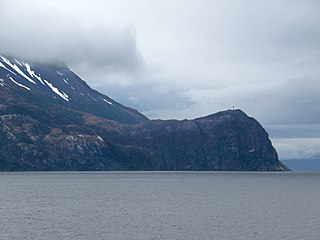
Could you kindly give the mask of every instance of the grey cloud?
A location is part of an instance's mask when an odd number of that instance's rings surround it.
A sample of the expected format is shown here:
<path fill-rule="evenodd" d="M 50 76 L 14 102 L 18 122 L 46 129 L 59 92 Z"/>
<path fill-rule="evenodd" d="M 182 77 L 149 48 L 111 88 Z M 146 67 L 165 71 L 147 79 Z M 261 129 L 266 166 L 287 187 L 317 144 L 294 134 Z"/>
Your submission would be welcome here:
<path fill-rule="evenodd" d="M 318 124 L 320 121 L 320 105 L 318 104 L 320 101 L 320 94 L 316 94 L 320 92 L 320 84 L 319 79 L 305 77 L 303 78 L 287 80 L 281 87 L 281 90 L 277 89 L 275 100 L 273 97 L 274 104 L 273 109 L 276 114 L 273 114 L 274 116 L 270 118 L 273 122 L 278 123 L 301 124 Z"/>
<path fill-rule="evenodd" d="M 130 106 L 141 111 L 147 115 L 151 118 L 160 118 L 156 114 L 152 115 L 152 112 L 156 109 L 171 109 L 179 114 L 181 110 L 188 108 L 194 102 L 177 89 L 172 89 L 166 88 L 162 86 L 157 85 L 155 86 L 149 83 L 144 83 L 146 84 L 131 85 L 124 87 L 118 84 L 111 84 L 103 86 L 97 86 L 100 90 L 117 101 L 125 105 Z"/>
<path fill-rule="evenodd" d="M 1 53 L 38 61 L 50 61 L 54 60 L 64 61 L 73 68 L 79 68 L 91 72 L 95 71 L 106 72 L 118 72 L 125 75 L 134 74 L 143 70 L 144 63 L 141 55 L 137 47 L 135 29 L 134 27 L 129 25 L 117 26 L 111 25 L 103 19 L 96 19 L 94 12 L 86 11 L 76 12 L 76 6 L 74 6 L 75 10 L 70 10 L 62 8 L 63 4 L 47 3 L 35 0 L 27 1 L 9 1 L 5 0 L 1 3 L 0 22 L 0 37 L 1 41 L 0 48 Z M 91 18 L 96 21 L 90 21 Z"/>
<path fill-rule="evenodd" d="M 314 54 L 314 47 L 319 47 L 320 31 L 318 27 L 320 20 L 317 16 L 320 9 L 319 3 L 312 1 L 277 1 L 273 0 L 265 1 L 254 1 L 250 0 L 234 1 L 228 0 L 224 1 L 200 1 L 205 8 L 201 8 L 197 16 L 199 20 L 194 22 L 194 34 L 197 38 L 204 36 L 204 42 L 208 41 L 213 45 L 218 45 L 217 49 L 213 48 L 218 55 L 228 61 L 240 61 L 249 62 L 254 65 L 265 62 L 276 62 L 287 61 L 289 56 L 292 58 L 298 58 L 302 56 L 309 56 Z"/>

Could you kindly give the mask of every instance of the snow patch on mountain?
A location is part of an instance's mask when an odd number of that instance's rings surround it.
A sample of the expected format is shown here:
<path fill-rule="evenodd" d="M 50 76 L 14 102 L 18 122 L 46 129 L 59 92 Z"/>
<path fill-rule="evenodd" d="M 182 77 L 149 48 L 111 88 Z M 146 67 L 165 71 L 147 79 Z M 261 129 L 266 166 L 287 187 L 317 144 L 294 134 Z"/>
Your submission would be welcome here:
<path fill-rule="evenodd" d="M 17 85 L 29 91 L 30 91 L 30 88 L 25 86 L 26 85 L 22 85 L 24 84 L 19 83 L 16 81 L 11 77 L 9 77 L 10 80 Z"/>
<path fill-rule="evenodd" d="M 14 59 L 16 63 L 22 67 L 22 64 L 16 59 Z"/>
<path fill-rule="evenodd" d="M 54 92 L 59 96 L 66 101 L 69 101 L 69 97 L 66 93 L 62 92 L 60 92 L 60 90 L 58 88 L 54 87 L 52 83 L 51 83 L 46 80 L 43 81 L 49 86 L 47 87 L 50 87 L 53 92 Z"/>
<path fill-rule="evenodd" d="M 36 82 L 34 81 L 25 74 L 17 65 L 13 64 L 7 59 L 5 57 L 1 56 L 2 60 L 7 64 L 14 70 L 19 74 L 30 82 L 34 84 L 36 84 Z"/>
<path fill-rule="evenodd" d="M 0 67 L 1 67 L 5 69 L 15 75 L 17 74 L 15 73 L 9 69 L 4 65 L 0 62 Z"/>
<path fill-rule="evenodd" d="M 111 105 L 113 106 L 115 105 L 111 102 L 103 98 L 101 98 L 102 100 Z"/>
<path fill-rule="evenodd" d="M 44 86 L 45 84 L 41 78 L 41 77 L 35 74 L 35 73 L 31 68 L 29 64 L 25 63 L 24 62 L 24 66 L 25 66 L 27 71 L 31 77 L 35 78 L 39 81 L 40 81 Z"/>

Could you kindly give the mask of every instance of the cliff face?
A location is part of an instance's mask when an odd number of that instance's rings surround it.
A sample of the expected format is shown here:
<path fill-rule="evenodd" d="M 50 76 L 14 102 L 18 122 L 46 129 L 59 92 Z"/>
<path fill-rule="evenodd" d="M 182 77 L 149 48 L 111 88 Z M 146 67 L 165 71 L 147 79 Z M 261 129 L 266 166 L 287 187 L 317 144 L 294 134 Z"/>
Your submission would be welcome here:
<path fill-rule="evenodd" d="M 275 171 L 288 169 L 279 162 L 277 154 L 270 141 L 266 132 L 257 121 L 238 110 L 222 112 L 198 119 L 179 121 L 175 120 L 163 121 L 159 120 L 151 121 L 137 111 L 121 105 L 112 99 L 92 89 L 64 65 L 40 65 L 28 63 L 14 58 L 0 57 L 0 171 L 48 170 L 232 170 L 236 171 L 255 170 Z"/>
<path fill-rule="evenodd" d="M 197 170 L 270 171 L 288 170 L 279 160 L 277 154 L 270 141 L 266 132 L 257 121 L 247 116 L 239 110 L 221 112 L 201 119 L 178 121 L 174 120 L 166 121 L 157 120 L 133 125 L 123 124 L 86 114 L 84 114 L 67 122 L 65 118 L 61 124 L 57 124 L 60 119 L 56 119 L 52 126 L 36 119 L 19 114 L 1 115 L 0 120 L 0 170 L 20 170 Z"/>
<path fill-rule="evenodd" d="M 124 128 L 120 128 L 118 132 L 107 132 L 111 136 L 112 142 L 128 151 L 125 157 L 131 164 L 129 168 L 139 170 L 147 167 L 151 170 L 234 170 L 249 171 L 254 170 L 258 171 L 263 170 L 287 170 L 285 166 L 278 161 L 278 157 L 276 151 L 273 147 L 267 133 L 256 120 L 250 118 L 240 110 L 222 112 L 202 118 L 193 120 L 175 121 L 176 120 L 166 121 L 158 120 Z M 99 125 L 104 129 L 109 129 L 102 124 Z M 107 140 L 107 135 L 100 133 Z M 139 153 L 141 157 L 134 157 Z"/>

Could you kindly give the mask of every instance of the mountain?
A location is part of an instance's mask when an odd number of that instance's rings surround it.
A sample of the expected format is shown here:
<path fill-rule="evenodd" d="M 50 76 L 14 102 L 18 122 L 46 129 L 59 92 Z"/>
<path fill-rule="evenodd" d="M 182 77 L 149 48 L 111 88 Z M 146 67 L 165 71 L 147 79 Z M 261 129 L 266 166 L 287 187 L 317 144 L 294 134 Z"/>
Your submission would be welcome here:
<path fill-rule="evenodd" d="M 105 118 L 122 123 L 127 123 L 131 124 L 143 122 L 148 120 L 144 115 L 133 109 L 123 106 L 110 98 L 92 89 L 82 80 L 75 74 L 64 64 L 39 64 L 31 62 L 27 62 L 8 57 L 0 56 L 0 104 L 9 104 L 14 113 L 17 108 L 21 109 L 21 104 L 34 106 L 51 109 L 57 107 L 62 107 L 92 114 L 96 116 Z"/>
<path fill-rule="evenodd" d="M 149 120 L 136 110 L 123 106 L 112 99 L 92 89 L 82 80 L 63 64 L 39 64 L 2 56 L 0 60 L 0 170 L 4 171 L 49 170 L 180 170 L 275 171 L 288 170 L 278 159 L 277 153 L 272 145 L 267 133 L 257 121 L 239 110 L 228 110 L 197 119 L 180 121 L 176 120 Z"/>

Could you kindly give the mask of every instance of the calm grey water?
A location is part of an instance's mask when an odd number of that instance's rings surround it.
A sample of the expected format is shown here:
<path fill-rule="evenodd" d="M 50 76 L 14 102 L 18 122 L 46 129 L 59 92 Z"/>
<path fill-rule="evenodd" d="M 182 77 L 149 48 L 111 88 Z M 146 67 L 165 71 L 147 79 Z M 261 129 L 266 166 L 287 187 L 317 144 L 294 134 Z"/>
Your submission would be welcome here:
<path fill-rule="evenodd" d="M 46 172 L 44 173 L 0 173 L 0 239 L 81 239 L 85 240 L 96 239 L 168 239 L 172 240 L 225 239 L 320 239 L 320 173 L 265 173 L 177 172 L 160 173 L 156 172 L 71 172 L 62 172 L 54 173 Z"/>

